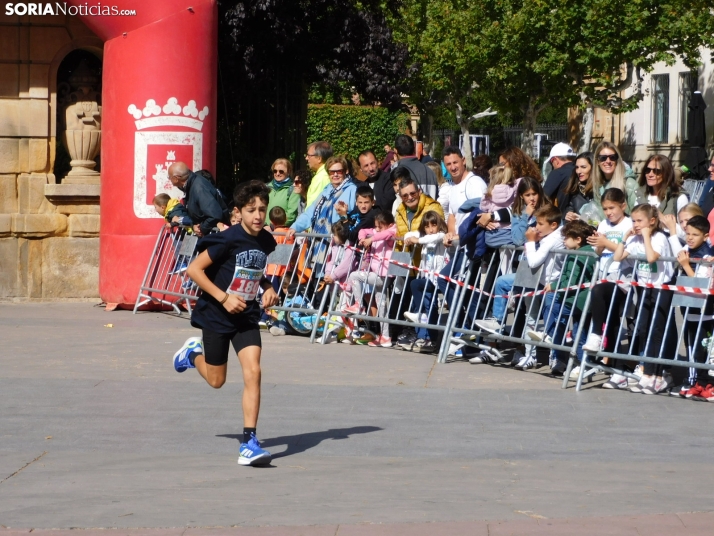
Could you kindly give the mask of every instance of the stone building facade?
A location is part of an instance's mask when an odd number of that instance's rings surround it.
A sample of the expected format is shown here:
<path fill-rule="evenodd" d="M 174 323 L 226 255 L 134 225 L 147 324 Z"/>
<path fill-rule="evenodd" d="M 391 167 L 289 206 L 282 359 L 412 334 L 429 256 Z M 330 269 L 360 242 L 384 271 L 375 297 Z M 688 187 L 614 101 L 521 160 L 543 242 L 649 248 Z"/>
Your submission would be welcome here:
<path fill-rule="evenodd" d="M 90 161 L 70 176 L 68 162 L 72 158 L 72 171 L 79 157 L 67 150 L 63 141 L 67 122 L 63 118 L 68 105 L 77 105 L 78 90 L 73 85 L 101 84 L 101 72 L 96 73 L 96 65 L 101 66 L 103 43 L 78 18 L 69 16 L 10 16 L 0 13 L 0 300 L 31 299 L 43 300 L 98 297 L 100 175 Z M 97 102 L 80 102 L 78 122 L 93 131 L 90 136 L 99 144 Z M 89 74 L 84 61 L 82 78 L 76 65 L 83 54 L 95 65 L 95 72 Z M 99 101 L 100 87 L 94 87 L 94 100 Z M 79 142 L 90 137 L 79 132 Z M 82 105 L 90 112 L 83 116 Z M 66 80 L 73 74 L 72 85 Z"/>
<path fill-rule="evenodd" d="M 596 109 L 593 130 L 593 147 L 603 139 L 613 141 L 619 145 L 625 159 L 639 171 L 649 156 L 656 153 L 667 155 L 677 166 L 684 163 L 690 146 L 687 139 L 687 108 L 692 91 L 700 91 L 707 106 L 705 113 L 707 150 L 710 154 L 714 147 L 714 66 L 711 49 L 701 49 L 701 66 L 694 69 L 687 67 L 680 59 L 670 66 L 659 62 L 650 73 L 646 74 L 643 81 L 644 97 L 636 110 L 616 115 L 601 109 Z M 622 92 L 625 97 L 632 95 L 632 88 Z"/>

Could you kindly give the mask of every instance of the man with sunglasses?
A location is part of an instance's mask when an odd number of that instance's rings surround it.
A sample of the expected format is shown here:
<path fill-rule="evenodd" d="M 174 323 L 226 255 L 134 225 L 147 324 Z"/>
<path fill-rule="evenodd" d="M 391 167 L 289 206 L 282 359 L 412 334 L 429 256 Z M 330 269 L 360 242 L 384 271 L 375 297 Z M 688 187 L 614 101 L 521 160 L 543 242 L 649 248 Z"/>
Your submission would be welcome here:
<path fill-rule="evenodd" d="M 560 142 L 554 145 L 551 150 L 549 156 L 549 161 L 554 169 L 548 175 L 543 187 L 545 194 L 551 199 L 557 199 L 558 195 L 562 189 L 566 187 L 574 171 L 575 166 L 576 154 L 568 144 Z"/>

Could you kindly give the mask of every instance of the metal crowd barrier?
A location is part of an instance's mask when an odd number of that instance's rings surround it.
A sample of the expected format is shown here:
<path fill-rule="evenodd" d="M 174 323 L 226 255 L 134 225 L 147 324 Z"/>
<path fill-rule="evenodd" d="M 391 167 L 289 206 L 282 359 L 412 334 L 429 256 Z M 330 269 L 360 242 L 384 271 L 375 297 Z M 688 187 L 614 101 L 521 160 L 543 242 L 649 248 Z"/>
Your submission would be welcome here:
<path fill-rule="evenodd" d="M 140 307 L 150 303 L 160 304 L 170 306 L 177 314 L 181 315 L 182 311 L 179 305 L 184 304 L 186 310 L 191 314 L 191 302 L 197 299 L 199 288 L 187 277 L 186 270 L 188 265 L 196 256 L 195 248 L 198 237 L 189 233 L 185 227 L 173 227 L 167 228 L 163 226 L 160 230 L 143 279 L 133 311 L 134 315 Z"/>
<path fill-rule="evenodd" d="M 278 289 L 280 303 L 270 309 L 283 312 L 289 315 L 293 313 L 313 317 L 311 321 L 310 340 L 314 343 L 319 327 L 323 324 L 321 320 L 329 292 L 324 290 L 322 279 L 327 254 L 332 243 L 331 235 L 311 233 L 297 233 L 288 240 L 285 233 L 273 233 L 278 243 L 275 250 L 268 258 L 268 271 L 272 271 L 271 266 L 280 270 L 280 275 L 267 275 Z"/>
<path fill-rule="evenodd" d="M 392 325 L 434 331 L 445 331 L 445 321 L 439 322 L 440 318 L 445 317 L 443 303 L 439 301 L 438 286 L 439 279 L 419 271 L 418 267 L 413 266 L 414 253 L 420 246 L 404 247 L 400 241 L 396 241 L 392 250 L 387 272 L 385 277 L 370 276 L 372 283 L 368 280 L 370 257 L 360 250 L 353 274 L 358 272 L 360 279 L 365 279 L 364 285 L 365 289 L 362 294 L 342 291 L 342 286 L 334 284 L 326 312 L 329 318 L 345 316 L 351 321 L 381 323 L 379 334 L 372 333 L 376 338 Z M 458 258 L 462 249 L 456 243 L 450 250 L 451 259 L 445 277 L 459 277 Z M 346 314 L 341 310 L 345 305 L 360 305 L 364 312 Z M 415 282 L 422 288 L 420 297 L 416 300 L 410 286 Z M 326 344 L 329 335 L 326 329 L 321 342 Z M 352 294 L 349 300 L 345 299 L 348 294 Z M 405 313 L 411 316 L 411 321 Z M 414 317 L 420 321 L 414 322 Z"/>
<path fill-rule="evenodd" d="M 690 203 L 691 202 L 699 204 L 699 199 L 704 189 L 705 181 L 703 180 L 688 179 L 683 182 L 682 188 L 688 195 Z"/>
<path fill-rule="evenodd" d="M 562 307 L 565 298 L 575 303 L 590 283 L 583 270 L 576 280 L 571 272 L 567 282 L 563 277 L 561 268 L 560 275 L 550 286 L 570 288 L 568 292 L 545 292 L 540 281 L 544 265 L 531 269 L 525 259 L 517 260 L 524 248 L 504 246 L 492 255 L 487 266 L 493 283 L 461 294 L 457 309 L 469 311 L 460 318 L 451 318 L 447 331 L 449 343 L 483 348 L 483 341 L 501 341 L 545 348 L 553 352 L 571 352 L 572 348 L 577 346 L 582 335 L 581 329 L 573 334 L 572 345 L 564 339 L 577 317 L 585 319 L 587 308 L 587 300 L 581 316 L 575 307 Z M 552 252 L 555 262 L 564 267 L 569 258 L 574 258 L 583 265 L 588 262 L 597 271 L 598 257 L 595 253 L 558 249 Z M 478 321 L 497 315 L 504 315 L 499 319 L 500 327 L 496 332 L 479 327 Z M 491 348 L 484 356 L 484 362 L 499 362 L 503 359 L 499 351 Z M 446 345 L 442 345 L 439 362 L 443 363 L 447 361 Z M 478 267 L 480 277 L 484 272 L 484 264 Z M 535 338 L 528 335 L 529 332 L 540 337 Z M 512 266 L 517 262 L 514 272 Z"/>
<path fill-rule="evenodd" d="M 640 379 L 624 367 L 621 362 L 632 362 L 655 365 L 655 373 L 665 367 L 684 367 L 694 369 L 714 370 L 714 363 L 710 360 L 714 354 L 714 322 L 710 319 L 714 313 L 714 299 L 711 295 L 712 277 L 689 277 L 681 274 L 682 270 L 677 269 L 677 260 L 673 257 L 660 257 L 660 261 L 673 263 L 675 276 L 671 285 L 656 287 L 629 283 L 622 273 L 622 264 L 616 275 L 620 284 L 611 285 L 611 295 L 605 324 L 610 328 L 604 331 L 604 348 L 594 355 L 586 353 L 582 361 L 580 373 L 575 390 L 581 390 L 583 378 L 589 373 L 600 371 L 611 374 L 617 374 L 633 379 Z M 691 260 L 691 264 L 695 272 L 701 265 L 711 267 L 713 263 L 700 260 Z M 694 355 L 697 350 L 705 353 L 703 363 L 694 362 Z M 647 261 L 644 256 L 629 256 L 630 261 Z M 661 312 L 657 320 L 653 319 L 651 308 Z M 700 318 L 686 321 L 690 313 Z M 662 324 L 662 313 L 666 313 L 666 318 Z M 684 359 L 680 359 L 682 349 Z"/>

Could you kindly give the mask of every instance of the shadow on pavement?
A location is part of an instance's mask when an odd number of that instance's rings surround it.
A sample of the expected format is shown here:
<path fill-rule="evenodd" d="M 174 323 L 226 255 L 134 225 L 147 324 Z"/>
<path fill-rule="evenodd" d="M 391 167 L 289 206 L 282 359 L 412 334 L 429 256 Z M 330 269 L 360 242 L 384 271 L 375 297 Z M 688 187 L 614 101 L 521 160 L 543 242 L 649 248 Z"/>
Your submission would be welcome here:
<path fill-rule="evenodd" d="M 354 427 L 325 430 L 326 431 L 312 432 L 289 436 L 283 436 L 272 438 L 268 438 L 261 441 L 261 447 L 268 448 L 281 445 L 288 445 L 285 451 L 273 454 L 273 459 L 279 458 L 304 452 L 316 446 L 325 440 L 336 440 L 347 439 L 352 435 L 369 433 L 383 430 L 382 428 L 374 426 L 358 426 Z M 222 437 L 242 441 L 242 434 L 219 434 L 215 437 Z"/>

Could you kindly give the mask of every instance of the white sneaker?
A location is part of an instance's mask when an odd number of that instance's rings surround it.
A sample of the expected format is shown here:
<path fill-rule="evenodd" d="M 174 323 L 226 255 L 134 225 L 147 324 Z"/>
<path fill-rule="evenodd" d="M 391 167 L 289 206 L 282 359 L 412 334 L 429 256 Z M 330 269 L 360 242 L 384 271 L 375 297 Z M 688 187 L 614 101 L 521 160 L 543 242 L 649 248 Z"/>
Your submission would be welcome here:
<path fill-rule="evenodd" d="M 286 330 L 278 326 L 271 326 L 269 330 L 269 333 L 274 336 L 282 336 L 286 335 Z"/>
<path fill-rule="evenodd" d="M 404 317 L 408 320 L 412 322 L 417 323 L 419 322 L 419 314 L 417 313 L 408 312 L 404 312 Z"/>
<path fill-rule="evenodd" d="M 613 374 L 608 381 L 603 384 L 601 388 L 610 389 L 628 389 L 628 378 L 622 375 L 618 374 Z"/>
<path fill-rule="evenodd" d="M 637 380 L 630 378 L 628 378 L 628 386 L 631 386 L 636 385 L 639 383 L 639 379 L 642 378 L 643 374 L 643 366 L 638 364 L 635 368 L 634 372 L 632 373 L 638 378 Z"/>
<path fill-rule="evenodd" d="M 537 363 L 535 356 L 531 354 L 532 355 L 524 355 L 515 367 L 522 370 L 527 370 L 536 367 Z"/>
<path fill-rule="evenodd" d="M 654 376 L 643 376 L 637 384 L 629 387 L 629 391 L 635 393 L 643 393 L 644 390 L 649 389 L 654 387 L 656 379 Z"/>
<path fill-rule="evenodd" d="M 665 393 L 669 387 L 671 388 L 673 381 L 671 374 L 667 373 L 663 373 L 662 377 L 657 377 L 653 385 L 642 390 L 642 393 L 647 395 Z"/>
<path fill-rule="evenodd" d="M 501 323 L 496 320 L 498 319 L 492 318 L 481 320 L 475 320 L 474 324 L 483 330 L 495 334 L 500 333 L 501 327 Z"/>
<path fill-rule="evenodd" d="M 462 357 L 463 355 L 463 351 L 462 349 L 465 345 L 462 343 L 451 343 L 449 347 L 448 354 L 449 356 L 456 357 Z"/>
<path fill-rule="evenodd" d="M 530 339 L 539 342 L 544 341 L 549 344 L 552 344 L 552 339 L 548 334 L 544 332 L 540 332 L 533 330 L 528 330 L 526 334 Z"/>
<path fill-rule="evenodd" d="M 581 367 L 577 366 L 572 369 L 570 374 L 569 379 L 573 380 L 577 380 L 579 378 Z"/>
<path fill-rule="evenodd" d="M 469 359 L 469 363 L 474 364 L 482 364 L 491 363 L 492 361 L 490 357 L 485 351 L 481 351 L 479 354 Z"/>
<path fill-rule="evenodd" d="M 602 336 L 590 333 L 587 338 L 585 343 L 583 347 L 582 346 L 583 351 L 591 353 L 596 353 L 601 350 L 602 342 Z"/>

